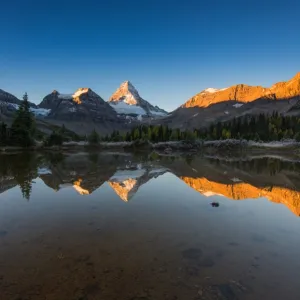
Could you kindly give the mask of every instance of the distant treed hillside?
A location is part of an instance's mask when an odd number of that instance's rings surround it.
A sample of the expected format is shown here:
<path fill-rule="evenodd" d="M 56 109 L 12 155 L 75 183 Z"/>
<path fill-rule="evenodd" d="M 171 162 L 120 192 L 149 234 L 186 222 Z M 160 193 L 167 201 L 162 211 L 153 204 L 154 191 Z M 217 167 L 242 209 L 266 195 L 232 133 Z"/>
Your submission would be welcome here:
<path fill-rule="evenodd" d="M 206 140 L 233 139 L 243 139 L 260 141 L 276 141 L 284 139 L 295 139 L 300 142 L 300 118 L 296 116 L 282 116 L 275 112 L 271 115 L 260 114 L 259 116 L 252 116 L 248 115 L 226 122 L 219 122 L 207 128 L 195 128 L 192 130 L 180 130 L 179 128 L 173 129 L 163 125 L 153 126 L 142 125 L 135 128 L 125 134 L 115 131 L 109 136 L 105 136 L 103 140 L 110 141 L 132 141 L 141 139 L 155 142 L 183 140 L 190 140 L 201 139 Z"/>

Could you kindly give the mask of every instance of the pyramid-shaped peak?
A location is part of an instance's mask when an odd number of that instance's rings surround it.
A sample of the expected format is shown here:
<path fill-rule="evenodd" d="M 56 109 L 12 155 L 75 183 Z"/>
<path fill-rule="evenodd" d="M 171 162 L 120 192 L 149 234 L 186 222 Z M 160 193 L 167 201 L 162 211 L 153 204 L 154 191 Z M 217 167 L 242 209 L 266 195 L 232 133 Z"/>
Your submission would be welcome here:
<path fill-rule="evenodd" d="M 136 89 L 130 81 L 125 81 L 121 84 L 120 89 L 122 89 L 126 91 L 128 91 L 132 93 L 138 93 Z"/>
<path fill-rule="evenodd" d="M 128 80 L 125 81 L 121 84 L 129 86 L 133 86 L 131 82 Z"/>
<path fill-rule="evenodd" d="M 135 88 L 130 81 L 124 81 L 111 97 L 109 101 L 114 102 L 123 101 L 128 104 L 131 105 L 137 105 L 140 99 L 139 93 L 138 92 Z"/>

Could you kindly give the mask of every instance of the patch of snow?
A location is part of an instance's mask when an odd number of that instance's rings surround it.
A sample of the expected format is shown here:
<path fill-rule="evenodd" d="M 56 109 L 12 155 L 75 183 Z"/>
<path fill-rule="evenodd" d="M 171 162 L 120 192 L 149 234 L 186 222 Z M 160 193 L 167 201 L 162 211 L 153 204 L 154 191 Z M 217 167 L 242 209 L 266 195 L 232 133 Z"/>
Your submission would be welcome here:
<path fill-rule="evenodd" d="M 59 189 L 67 188 L 72 187 L 73 187 L 73 184 L 69 183 L 64 183 L 59 185 Z"/>
<path fill-rule="evenodd" d="M 224 112 L 227 116 L 229 113 L 228 111 L 224 111 Z"/>
<path fill-rule="evenodd" d="M 48 116 L 50 114 L 51 110 L 52 109 L 36 108 L 30 108 L 30 110 L 34 115 L 39 116 Z"/>
<path fill-rule="evenodd" d="M 167 171 L 167 169 L 165 168 L 159 168 L 157 169 L 151 170 L 149 173 L 149 175 L 157 174 L 162 173 Z"/>
<path fill-rule="evenodd" d="M 219 91 L 218 89 L 212 88 L 208 88 L 206 89 L 202 92 L 211 93 L 215 93 Z"/>
<path fill-rule="evenodd" d="M 228 86 L 227 88 L 223 88 L 218 91 L 223 91 L 228 89 Z"/>
<path fill-rule="evenodd" d="M 6 102 L 7 101 L 0 101 L 0 106 L 5 106 L 9 109 L 18 110 L 19 106 L 18 104 Z"/>
<path fill-rule="evenodd" d="M 298 144 L 295 140 L 292 140 L 288 141 L 281 141 L 263 142 L 259 142 L 249 141 L 249 146 L 263 147 L 274 148 L 281 148 L 293 146 L 299 146 L 299 142 Z"/>
<path fill-rule="evenodd" d="M 37 172 L 39 176 L 40 175 L 45 175 L 52 174 L 52 171 L 50 169 L 46 168 L 38 168 Z"/>
<path fill-rule="evenodd" d="M 145 110 L 139 106 L 134 105 L 130 105 L 124 102 L 119 101 L 121 102 L 109 102 L 109 103 L 113 109 L 114 108 L 117 113 L 120 114 L 132 114 L 141 115 L 145 115 L 147 114 Z"/>
<path fill-rule="evenodd" d="M 216 193 L 211 191 L 206 191 L 208 192 L 203 192 L 202 194 L 207 197 L 216 196 L 220 196 L 224 197 L 224 195 Z"/>
<path fill-rule="evenodd" d="M 127 142 L 123 141 L 125 142 L 101 142 L 100 144 L 101 146 L 110 148 L 111 147 L 121 147 L 130 146 L 134 143 L 132 142 Z"/>
<path fill-rule="evenodd" d="M 145 170 L 143 169 L 138 169 L 136 170 L 118 170 L 109 180 L 111 181 L 122 182 L 129 178 L 134 179 L 138 178 L 145 174 Z"/>
<path fill-rule="evenodd" d="M 236 177 L 232 178 L 230 180 L 236 183 L 238 182 L 242 182 L 243 181 Z"/>
<path fill-rule="evenodd" d="M 167 114 L 167 113 L 159 111 L 156 111 L 150 110 L 150 114 L 152 115 L 161 116 L 166 116 Z"/>
<path fill-rule="evenodd" d="M 238 108 L 243 106 L 243 104 L 241 103 L 237 103 L 233 105 L 233 107 Z"/>
<path fill-rule="evenodd" d="M 69 99 L 72 99 L 72 94 L 59 94 L 58 97 L 60 99 L 67 99 L 65 100 Z"/>
<path fill-rule="evenodd" d="M 192 116 L 193 117 L 199 116 L 198 115 L 199 113 L 197 113 Z"/>
<path fill-rule="evenodd" d="M 143 118 L 142 115 L 138 115 L 137 118 L 137 120 L 142 121 Z"/>
<path fill-rule="evenodd" d="M 74 113 L 75 112 L 77 111 L 75 107 L 71 107 L 70 109 L 69 107 L 69 111 Z"/>
<path fill-rule="evenodd" d="M 51 110 L 52 109 L 37 108 L 31 107 L 29 108 L 30 112 L 31 112 L 36 116 L 48 116 L 50 114 Z M 19 109 L 19 105 L 14 103 L 7 103 L 7 106 L 10 107 L 11 107 L 17 110 Z"/>
<path fill-rule="evenodd" d="M 66 146 L 84 146 L 88 144 L 88 142 L 82 141 L 77 142 L 73 141 L 69 141 L 71 142 L 63 142 L 63 145 Z"/>
<path fill-rule="evenodd" d="M 12 107 L 16 109 L 17 111 L 19 109 L 19 105 L 17 104 L 11 103 L 7 103 L 7 105 Z"/>

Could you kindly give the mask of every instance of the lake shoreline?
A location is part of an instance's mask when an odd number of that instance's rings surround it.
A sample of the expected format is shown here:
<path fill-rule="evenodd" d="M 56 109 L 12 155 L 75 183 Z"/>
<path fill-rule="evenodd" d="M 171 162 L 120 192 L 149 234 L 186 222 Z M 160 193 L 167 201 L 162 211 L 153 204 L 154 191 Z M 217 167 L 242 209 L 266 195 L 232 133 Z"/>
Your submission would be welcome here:
<path fill-rule="evenodd" d="M 300 154 L 300 143 L 293 140 L 283 141 L 262 142 L 228 139 L 230 140 L 217 140 L 205 141 L 201 140 L 193 141 L 173 141 L 153 143 L 146 141 L 122 142 L 102 142 L 97 145 L 90 145 L 86 142 L 66 142 L 59 146 L 52 146 L 48 147 L 40 144 L 27 148 L 14 146 L 0 147 L 0 153 L 8 153 L 18 151 L 69 151 L 73 152 L 79 150 L 88 150 L 86 151 L 95 150 L 108 150 L 112 149 L 123 150 L 152 150 L 168 154 L 175 152 L 191 153 L 195 153 L 203 151 L 207 152 L 230 151 L 264 150 L 273 151 L 291 150 L 296 154 Z"/>

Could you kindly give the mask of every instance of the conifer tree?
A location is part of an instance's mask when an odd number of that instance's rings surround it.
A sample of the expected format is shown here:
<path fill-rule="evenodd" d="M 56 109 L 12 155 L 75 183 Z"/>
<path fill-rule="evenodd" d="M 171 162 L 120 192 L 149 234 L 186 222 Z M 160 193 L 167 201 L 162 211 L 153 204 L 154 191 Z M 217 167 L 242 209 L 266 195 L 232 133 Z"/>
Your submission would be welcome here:
<path fill-rule="evenodd" d="M 16 145 L 24 147 L 28 147 L 34 145 L 34 137 L 36 125 L 35 127 L 35 121 L 33 115 L 30 110 L 30 106 L 27 93 L 25 93 L 23 97 L 23 100 L 19 106 L 19 107 L 16 113 L 16 116 L 14 120 L 11 128 L 12 132 L 12 141 L 14 145 Z"/>
<path fill-rule="evenodd" d="M 100 137 L 98 133 L 97 133 L 95 129 L 94 129 L 90 135 L 88 137 L 88 141 L 90 145 L 98 145 L 100 141 Z"/>

